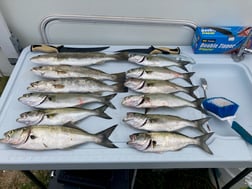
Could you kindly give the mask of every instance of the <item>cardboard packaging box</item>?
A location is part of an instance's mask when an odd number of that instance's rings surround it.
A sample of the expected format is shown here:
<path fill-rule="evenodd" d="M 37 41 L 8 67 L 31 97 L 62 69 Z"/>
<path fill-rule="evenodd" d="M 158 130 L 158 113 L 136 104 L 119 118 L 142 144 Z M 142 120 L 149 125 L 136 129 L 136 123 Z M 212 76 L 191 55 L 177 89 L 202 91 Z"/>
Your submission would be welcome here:
<path fill-rule="evenodd" d="M 192 46 L 194 53 L 198 54 L 202 54 L 223 53 L 231 53 L 238 50 L 239 48 L 243 43 L 248 35 L 248 34 L 252 28 L 251 27 L 235 26 L 221 26 L 219 27 L 197 27 L 193 37 Z M 247 47 L 251 48 L 252 44 L 252 40 L 250 38 L 250 40 Z"/>

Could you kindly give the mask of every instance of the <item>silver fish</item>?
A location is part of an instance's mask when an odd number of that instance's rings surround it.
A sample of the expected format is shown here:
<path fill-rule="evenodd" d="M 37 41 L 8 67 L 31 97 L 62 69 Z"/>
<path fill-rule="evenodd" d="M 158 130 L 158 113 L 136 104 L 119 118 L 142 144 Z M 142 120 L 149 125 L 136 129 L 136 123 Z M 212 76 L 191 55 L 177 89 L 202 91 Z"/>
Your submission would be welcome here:
<path fill-rule="evenodd" d="M 64 78 L 89 77 L 101 80 L 124 81 L 125 77 L 125 73 L 109 74 L 104 72 L 97 69 L 92 68 L 83 66 L 79 66 L 59 65 L 54 65 L 56 66 L 49 65 L 46 65 L 42 66 L 34 67 L 30 70 L 34 73 L 45 78 Z"/>
<path fill-rule="evenodd" d="M 177 84 L 171 82 L 167 80 L 146 80 L 133 78 L 129 78 L 125 81 L 124 86 L 125 86 L 132 90 L 136 92 L 154 94 L 152 93 L 157 93 L 166 94 L 182 92 L 186 93 L 191 96 L 195 98 L 197 98 L 197 97 L 194 93 L 194 92 L 198 87 L 199 86 L 194 86 L 184 87 Z"/>
<path fill-rule="evenodd" d="M 66 65 L 81 66 L 85 66 L 90 65 L 99 64 L 110 61 L 125 60 L 126 60 L 126 54 L 124 53 L 112 54 L 108 54 L 100 52 L 88 52 L 84 53 L 78 52 L 63 52 L 59 53 L 52 53 L 44 54 L 32 57 L 30 60 L 31 62 L 40 64 L 49 65 Z"/>
<path fill-rule="evenodd" d="M 22 113 L 18 119 L 15 121 L 29 125 L 63 125 L 69 122 L 73 123 L 84 119 L 91 116 L 96 116 L 101 117 L 107 119 L 112 119 L 111 117 L 107 115 L 104 111 L 106 110 L 107 106 L 103 106 L 92 110 L 79 108 L 60 108 L 56 109 L 36 110 L 30 111 Z"/>
<path fill-rule="evenodd" d="M 171 94 L 146 94 L 142 95 L 132 95 L 124 97 L 122 104 L 126 106 L 138 108 L 154 108 L 165 107 L 172 108 L 187 107 L 191 107 L 202 110 L 201 105 L 203 98 L 200 98 L 193 101 L 189 101 L 185 99 L 175 95 Z"/>
<path fill-rule="evenodd" d="M 182 134 L 177 133 L 173 132 L 150 132 L 148 133 L 137 133 L 130 135 L 130 141 L 127 142 L 127 144 L 135 148 L 140 151 L 147 152 L 158 152 L 158 153 L 166 151 L 175 151 L 180 150 L 185 147 L 189 145 L 195 145 L 199 147 L 206 152 L 210 154 L 214 154 L 213 153 L 210 149 L 205 142 L 211 137 L 213 133 L 208 133 L 200 136 L 194 137 L 189 137 Z"/>
<path fill-rule="evenodd" d="M 26 89 L 32 92 L 37 92 L 58 93 L 64 93 L 73 92 L 85 93 L 106 92 L 125 92 L 128 90 L 124 87 L 123 83 L 118 83 L 111 85 L 109 85 L 101 81 L 91 78 L 63 78 L 59 79 L 49 80 L 44 80 L 38 81 L 31 83 L 29 87 Z"/>
<path fill-rule="evenodd" d="M 144 66 L 140 67 L 131 69 L 126 72 L 126 77 L 131 78 L 147 79 L 160 80 L 171 80 L 175 79 L 180 78 L 186 81 L 190 84 L 192 84 L 192 81 L 190 80 L 191 76 L 196 72 L 188 72 L 182 73 L 172 70 L 167 67 L 157 67 Z"/>
<path fill-rule="evenodd" d="M 126 116 L 123 120 L 125 122 L 129 125 L 133 127 L 141 130 L 152 131 L 175 131 L 188 127 L 192 127 L 197 129 L 204 133 L 207 133 L 203 126 L 203 124 L 207 122 L 208 121 L 210 117 L 202 118 L 203 119 L 191 120 L 185 119 L 178 116 L 171 115 L 151 114 L 145 114 L 134 112 L 128 112 Z"/>
<path fill-rule="evenodd" d="M 106 95 L 108 96 L 102 96 L 94 94 L 90 94 L 86 93 L 87 94 L 75 93 L 57 93 L 53 94 L 45 93 L 28 93 L 18 98 L 19 101 L 24 104 L 29 106 L 42 109 L 55 108 L 61 108 L 72 107 L 81 106 L 85 104 L 94 103 L 101 103 L 106 105 L 111 108 L 115 109 L 114 105 L 110 102 L 112 98 L 114 98 L 116 94 Z"/>
<path fill-rule="evenodd" d="M 116 127 L 116 125 L 95 134 L 89 133 L 81 129 L 71 125 L 58 126 L 38 125 L 28 126 L 8 131 L 3 135 L 6 136 L 2 139 L 0 139 L 0 142 L 3 143 L 9 144 L 13 147 L 20 149 L 39 150 L 65 149 L 89 142 L 94 143 L 110 148 L 116 148 L 116 146 L 108 139 L 111 134 Z"/>
<path fill-rule="evenodd" d="M 186 65 L 190 63 L 191 62 L 183 61 L 175 61 L 163 56 L 154 55 L 136 54 L 129 54 L 129 56 L 128 61 L 134 63 L 145 66 L 149 66 L 168 67 L 174 66 L 179 67 L 187 72 Z"/>

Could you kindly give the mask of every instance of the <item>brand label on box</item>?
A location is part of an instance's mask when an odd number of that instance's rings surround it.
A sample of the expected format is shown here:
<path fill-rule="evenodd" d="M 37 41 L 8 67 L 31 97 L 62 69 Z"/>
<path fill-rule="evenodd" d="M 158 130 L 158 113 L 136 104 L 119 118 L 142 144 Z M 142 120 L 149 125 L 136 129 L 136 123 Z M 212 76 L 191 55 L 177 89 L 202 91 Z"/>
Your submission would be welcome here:
<path fill-rule="evenodd" d="M 231 53 L 239 49 L 239 48 L 243 43 L 245 41 L 248 34 L 251 29 L 251 27 L 231 26 L 223 26 L 219 27 L 197 27 L 193 38 L 192 46 L 194 53 Z M 248 43 L 248 48 L 250 48 L 252 43 Z"/>

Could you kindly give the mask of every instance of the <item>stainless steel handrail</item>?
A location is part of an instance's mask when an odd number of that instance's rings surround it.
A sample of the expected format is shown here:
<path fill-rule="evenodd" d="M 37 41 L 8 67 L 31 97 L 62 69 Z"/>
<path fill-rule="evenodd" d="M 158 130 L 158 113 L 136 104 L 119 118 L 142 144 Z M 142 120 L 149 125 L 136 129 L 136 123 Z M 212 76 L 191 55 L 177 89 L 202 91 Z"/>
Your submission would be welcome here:
<path fill-rule="evenodd" d="M 131 24 L 152 25 L 159 25 L 180 26 L 184 26 L 190 28 L 194 31 L 196 29 L 197 25 L 191 21 L 187 20 L 178 20 L 162 18 L 139 17 L 131 17 L 111 16 L 96 16 L 76 15 L 53 15 L 46 17 L 41 21 L 40 26 L 40 33 L 42 38 L 42 42 L 46 44 L 50 43 L 49 42 L 46 28 L 47 28 L 48 24 L 55 21 L 59 21 L 80 22 L 84 22 L 88 23 L 92 22 L 97 23 L 97 22 L 101 23 L 105 23 L 126 24 Z"/>

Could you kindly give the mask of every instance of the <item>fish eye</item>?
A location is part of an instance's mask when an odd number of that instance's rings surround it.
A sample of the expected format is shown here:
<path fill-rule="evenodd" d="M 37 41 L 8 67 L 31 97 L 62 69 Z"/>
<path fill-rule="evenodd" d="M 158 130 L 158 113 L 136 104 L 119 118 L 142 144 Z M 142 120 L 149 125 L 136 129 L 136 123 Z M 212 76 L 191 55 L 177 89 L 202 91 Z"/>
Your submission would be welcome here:
<path fill-rule="evenodd" d="M 36 139 L 36 136 L 34 135 L 30 135 L 30 139 Z"/>
<path fill-rule="evenodd" d="M 26 118 L 27 116 L 27 114 L 25 113 L 23 113 L 19 116 L 22 118 Z"/>
<path fill-rule="evenodd" d="M 46 118 L 50 119 L 50 118 L 54 116 L 52 115 L 48 114 L 47 113 Z"/>

